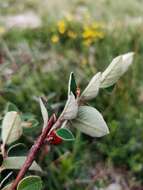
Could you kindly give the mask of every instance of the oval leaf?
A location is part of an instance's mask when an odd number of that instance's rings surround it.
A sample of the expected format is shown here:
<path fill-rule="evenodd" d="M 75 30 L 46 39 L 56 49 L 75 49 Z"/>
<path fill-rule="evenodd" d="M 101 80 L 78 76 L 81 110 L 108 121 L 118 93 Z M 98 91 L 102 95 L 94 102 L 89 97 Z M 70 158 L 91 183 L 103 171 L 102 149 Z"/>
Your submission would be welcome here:
<path fill-rule="evenodd" d="M 66 128 L 61 128 L 56 131 L 57 136 L 58 136 L 63 139 L 63 140 L 68 141 L 74 140 L 74 137 L 71 131 Z"/>
<path fill-rule="evenodd" d="M 78 110 L 78 104 L 76 99 L 75 98 L 74 93 L 73 95 L 72 91 L 68 98 L 67 102 L 63 111 L 60 117 L 65 120 L 69 120 L 73 119 L 77 116 Z"/>
<path fill-rule="evenodd" d="M 40 106 L 43 119 L 44 123 L 43 127 L 44 129 L 47 125 L 48 121 L 48 114 L 47 110 L 45 106 L 42 98 L 39 98 Z"/>
<path fill-rule="evenodd" d="M 9 149 L 7 151 L 8 156 L 26 156 L 28 151 L 28 149 L 26 145 L 22 143 L 18 143 L 16 144 L 15 144 L 9 147 Z"/>
<path fill-rule="evenodd" d="M 94 76 L 93 77 L 85 89 L 81 95 L 81 96 L 80 98 L 84 100 L 89 100 L 96 97 L 99 91 L 99 89 L 101 81 L 101 72 L 98 73 Z"/>
<path fill-rule="evenodd" d="M 127 71 L 129 66 L 131 65 L 133 61 L 133 57 L 134 53 L 133 52 L 129 52 L 131 53 L 124 54 L 117 57 L 113 59 L 113 60 L 109 66 L 107 68 L 102 74 L 101 83 L 100 87 L 103 88 L 105 88 L 111 86 L 115 83 L 116 83 L 119 78 Z"/>
<path fill-rule="evenodd" d="M 73 119 L 72 125 L 77 128 L 82 132 L 90 136 L 95 137 L 101 137 L 109 133 L 109 130 L 102 116 L 99 111 L 92 107 L 88 106 L 80 106 L 79 109 L 77 118 L 74 121 Z"/>
<path fill-rule="evenodd" d="M 40 177 L 38 176 L 30 176 L 26 177 L 20 181 L 17 187 L 17 190 L 41 190 L 42 188 L 42 181 Z"/>
<path fill-rule="evenodd" d="M 69 96 L 71 92 L 75 95 L 76 98 L 76 94 L 77 88 L 76 81 L 74 75 L 74 74 L 75 73 L 71 72 L 69 80 L 68 89 L 68 96 Z"/>
<path fill-rule="evenodd" d="M 2 124 L 2 138 L 3 144 L 10 144 L 15 141 L 19 139 L 22 134 L 23 130 L 21 126 L 21 119 L 19 113 L 14 111 L 10 111 L 12 112 L 7 112 L 7 113 L 4 117 Z"/>
<path fill-rule="evenodd" d="M 26 159 L 26 157 L 22 156 L 18 156 L 20 157 L 8 157 L 5 159 L 4 160 L 2 166 L 3 170 L 6 169 L 16 169 L 16 170 L 21 168 L 23 165 Z M 29 169 L 29 170 L 42 171 L 39 165 L 34 161 L 30 168 Z"/>

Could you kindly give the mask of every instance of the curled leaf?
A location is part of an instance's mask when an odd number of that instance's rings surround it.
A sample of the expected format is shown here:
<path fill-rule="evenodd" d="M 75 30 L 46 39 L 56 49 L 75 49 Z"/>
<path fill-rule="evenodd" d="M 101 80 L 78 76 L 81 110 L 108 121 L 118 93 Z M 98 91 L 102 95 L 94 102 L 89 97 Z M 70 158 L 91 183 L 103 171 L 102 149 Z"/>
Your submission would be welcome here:
<path fill-rule="evenodd" d="M 99 89 L 101 81 L 101 72 L 99 72 L 94 76 L 93 77 L 85 89 L 81 95 L 81 96 L 80 98 L 84 100 L 89 100 L 96 97 L 99 91 Z"/>
<path fill-rule="evenodd" d="M 108 134 L 109 132 L 109 130 L 107 126 L 105 121 L 104 121 L 103 117 L 99 111 L 92 107 L 88 106 L 80 106 L 79 108 L 78 115 L 76 119 L 72 121 L 72 126 L 76 127 L 78 129 L 82 132 L 90 136 L 95 137 L 101 137 Z"/>
<path fill-rule="evenodd" d="M 15 141 L 19 139 L 22 134 L 23 130 L 21 126 L 21 119 L 19 113 L 14 111 L 10 111 L 12 112 L 7 112 L 7 113 L 4 117 L 2 124 L 2 138 L 3 144 L 10 144 Z"/>
<path fill-rule="evenodd" d="M 117 57 L 113 59 L 113 61 L 111 63 L 107 68 L 102 74 L 101 80 L 101 84 L 100 87 L 102 88 L 106 88 L 113 85 L 115 83 L 116 83 L 119 78 L 127 71 L 129 66 L 131 65 L 133 61 L 133 57 L 134 53 L 133 52 L 129 52 L 131 53 L 124 54 Z"/>

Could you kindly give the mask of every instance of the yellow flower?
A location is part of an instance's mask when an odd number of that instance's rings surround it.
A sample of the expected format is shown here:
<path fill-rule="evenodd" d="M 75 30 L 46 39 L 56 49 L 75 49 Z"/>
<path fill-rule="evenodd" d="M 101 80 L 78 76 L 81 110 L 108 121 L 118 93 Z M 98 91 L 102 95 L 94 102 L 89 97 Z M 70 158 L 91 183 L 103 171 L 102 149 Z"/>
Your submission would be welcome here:
<path fill-rule="evenodd" d="M 101 31 L 97 31 L 99 30 L 95 29 L 91 26 L 84 26 L 84 30 L 82 34 L 82 36 L 84 40 L 84 44 L 87 46 L 88 46 L 94 41 L 97 39 L 100 39 L 104 37 L 104 33 Z"/>
<path fill-rule="evenodd" d="M 85 27 L 83 32 L 82 35 L 84 39 L 89 38 L 95 37 L 94 36 L 94 30 L 93 29 L 89 27 Z"/>
<path fill-rule="evenodd" d="M 58 35 L 54 35 L 51 37 L 51 41 L 54 43 L 55 43 L 59 42 L 59 38 Z"/>
<path fill-rule="evenodd" d="M 67 33 L 70 38 L 74 39 L 78 36 L 77 35 L 74 31 L 69 30 L 68 33 Z"/>
<path fill-rule="evenodd" d="M 89 39 L 85 39 L 83 43 L 85 46 L 89 47 L 93 41 L 90 37 Z"/>
<path fill-rule="evenodd" d="M 59 33 L 64 34 L 66 30 L 66 25 L 64 20 L 60 20 L 57 25 L 58 25 L 58 29 Z"/>
<path fill-rule="evenodd" d="M 6 29 L 2 26 L 0 26 L 0 35 L 3 35 L 6 31 Z"/>

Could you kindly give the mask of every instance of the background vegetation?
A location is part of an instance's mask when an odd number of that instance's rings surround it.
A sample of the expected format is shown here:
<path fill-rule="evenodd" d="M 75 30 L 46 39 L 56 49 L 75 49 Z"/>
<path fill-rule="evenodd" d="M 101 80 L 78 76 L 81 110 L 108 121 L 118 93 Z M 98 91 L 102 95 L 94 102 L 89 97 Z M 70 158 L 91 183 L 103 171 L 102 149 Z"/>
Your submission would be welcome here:
<path fill-rule="evenodd" d="M 12 102 L 18 107 L 20 111 L 28 115 L 28 118 L 32 118 L 33 124 L 32 128 L 25 130 L 25 135 L 20 140 L 26 144 L 28 149 L 33 142 L 33 138 L 39 134 L 42 121 L 39 106 L 37 100 L 37 96 L 45 96 L 52 107 L 58 113 L 62 108 L 66 99 L 68 76 L 72 70 L 77 76 L 79 87 L 84 88 L 93 74 L 100 70 L 102 71 L 111 61 L 117 55 L 131 51 L 135 52 L 134 64 L 127 74 L 119 81 L 115 88 L 111 91 L 101 90 L 99 97 L 90 103 L 102 112 L 107 122 L 110 129 L 110 135 L 104 137 L 100 139 L 92 139 L 78 133 L 76 135 L 76 141 L 73 143 L 69 143 L 56 147 L 51 147 L 51 154 L 44 157 L 38 157 L 37 160 L 41 163 L 42 167 L 47 168 L 47 173 L 43 177 L 45 189 L 91 189 L 104 187 L 113 182 L 118 182 L 125 188 L 134 189 L 141 186 L 143 182 L 143 102 L 143 66 L 142 62 L 143 42 L 143 20 L 142 16 L 143 12 L 143 0 L 136 0 L 118 1 L 108 0 L 97 1 L 89 0 L 74 0 L 69 2 L 68 0 L 52 1 L 25 0 L 24 2 L 16 0 L 7 0 L 5 1 L 0 1 L 0 117 L 2 118 L 6 111 L 8 102 Z M 26 15 L 29 12 L 37 17 L 31 16 L 34 20 L 31 23 L 37 23 L 36 27 L 31 25 L 25 26 L 20 24 L 16 27 L 12 26 L 12 20 L 9 25 L 9 17 L 20 14 Z M 1 177 L 6 174 L 1 174 Z"/>

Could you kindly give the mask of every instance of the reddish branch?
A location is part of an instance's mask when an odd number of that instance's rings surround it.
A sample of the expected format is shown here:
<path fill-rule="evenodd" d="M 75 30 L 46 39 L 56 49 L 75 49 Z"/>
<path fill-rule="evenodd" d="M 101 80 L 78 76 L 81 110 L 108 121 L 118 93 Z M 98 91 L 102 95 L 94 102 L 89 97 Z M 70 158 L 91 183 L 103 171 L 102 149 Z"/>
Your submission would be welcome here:
<path fill-rule="evenodd" d="M 45 127 L 45 128 L 42 132 L 41 134 L 35 142 L 33 146 L 31 148 L 28 155 L 26 160 L 18 174 L 15 180 L 12 185 L 11 190 L 15 190 L 17 186 L 20 181 L 24 176 L 27 171 L 33 162 L 40 148 L 43 144 L 47 135 L 49 132 L 51 128 L 55 122 L 55 115 L 52 115 L 48 122 L 47 127 Z"/>

